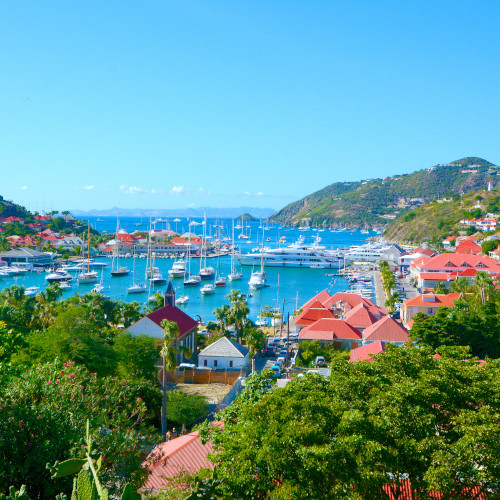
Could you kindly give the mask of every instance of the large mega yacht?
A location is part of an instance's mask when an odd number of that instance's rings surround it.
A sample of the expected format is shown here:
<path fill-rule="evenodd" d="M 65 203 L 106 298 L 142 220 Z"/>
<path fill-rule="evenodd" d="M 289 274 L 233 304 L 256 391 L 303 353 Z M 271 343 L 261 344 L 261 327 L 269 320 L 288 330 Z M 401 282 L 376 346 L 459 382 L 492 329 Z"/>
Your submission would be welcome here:
<path fill-rule="evenodd" d="M 264 249 L 260 251 L 246 254 L 241 254 L 236 257 L 240 265 L 249 266 L 257 265 L 263 260 L 265 267 L 319 268 L 339 269 L 343 264 L 343 257 L 339 252 L 328 250 L 324 247 L 313 245 L 294 244 L 289 246 L 273 249 Z"/>

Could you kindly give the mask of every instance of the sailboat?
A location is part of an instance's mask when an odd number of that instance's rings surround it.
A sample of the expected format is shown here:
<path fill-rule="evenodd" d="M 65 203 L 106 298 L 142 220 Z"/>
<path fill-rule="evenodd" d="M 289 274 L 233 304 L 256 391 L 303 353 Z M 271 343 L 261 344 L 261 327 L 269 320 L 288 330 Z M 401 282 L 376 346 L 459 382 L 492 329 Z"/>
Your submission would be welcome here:
<path fill-rule="evenodd" d="M 112 263 L 111 276 L 115 277 L 119 277 L 126 276 L 131 272 L 127 267 L 119 266 L 119 242 L 118 238 L 119 230 L 119 217 L 117 217 L 117 226 L 115 236 L 115 243 L 113 247 L 113 256 Z"/>
<path fill-rule="evenodd" d="M 135 280 L 135 250 L 134 248 L 133 265 L 133 282 L 132 286 L 131 286 L 127 288 L 127 292 L 128 294 L 141 293 L 145 293 L 147 289 L 146 284 L 144 283 L 136 283 Z"/>
<path fill-rule="evenodd" d="M 185 287 L 199 286 L 201 279 L 201 277 L 197 275 L 191 275 L 191 233 L 189 230 L 188 235 L 188 249 L 187 247 L 188 263 L 187 272 L 184 277 L 184 281 L 183 283 Z"/>
<path fill-rule="evenodd" d="M 228 276 L 229 281 L 234 281 L 242 279 L 242 273 L 241 271 L 237 271 L 234 264 L 234 253 L 235 249 L 234 242 L 234 220 L 233 218 L 232 225 L 232 240 L 231 261 L 231 271 L 229 275 Z"/>
<path fill-rule="evenodd" d="M 95 271 L 90 271 L 90 225 L 88 225 L 87 250 L 87 257 L 86 259 L 85 245 L 82 246 L 83 251 L 82 260 L 82 272 L 78 276 L 78 284 L 89 284 L 94 283 L 98 281 L 99 277 L 98 273 Z"/>
<path fill-rule="evenodd" d="M 206 222 L 207 224 L 206 210 L 205 210 L 203 226 L 203 236 L 201 248 L 200 263 L 200 268 L 199 275 L 202 280 L 209 280 L 214 279 L 215 275 L 215 268 L 206 265 L 206 255 L 207 251 L 206 246 Z M 204 267 L 201 267 L 202 263 Z M 203 250 L 205 246 L 205 251 Z"/>
<path fill-rule="evenodd" d="M 150 285 L 161 285 L 166 284 L 166 280 L 155 265 L 155 252 L 151 252 L 151 222 L 150 227 L 148 234 L 147 262 L 146 267 L 146 279 L 149 279 Z"/>
<path fill-rule="evenodd" d="M 252 272 L 250 279 L 248 283 L 250 288 L 255 289 L 259 289 L 265 286 L 267 281 L 267 277 L 264 271 L 264 228 L 263 230 L 263 234 L 261 252 L 261 265 L 259 271 Z"/>

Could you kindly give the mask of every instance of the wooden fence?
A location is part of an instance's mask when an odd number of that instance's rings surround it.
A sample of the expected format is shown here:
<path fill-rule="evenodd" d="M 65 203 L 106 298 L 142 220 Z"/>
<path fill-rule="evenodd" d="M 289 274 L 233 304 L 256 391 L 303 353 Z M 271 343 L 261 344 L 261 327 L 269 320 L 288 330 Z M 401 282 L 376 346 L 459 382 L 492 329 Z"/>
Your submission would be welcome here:
<path fill-rule="evenodd" d="M 182 371 L 175 371 L 167 372 L 166 377 L 168 383 L 207 384 L 216 384 L 233 385 L 240 376 L 245 375 L 245 370 L 231 371 L 192 370 L 187 369 Z M 161 384 L 162 382 L 162 372 L 161 368 L 158 372 L 158 379 Z"/>

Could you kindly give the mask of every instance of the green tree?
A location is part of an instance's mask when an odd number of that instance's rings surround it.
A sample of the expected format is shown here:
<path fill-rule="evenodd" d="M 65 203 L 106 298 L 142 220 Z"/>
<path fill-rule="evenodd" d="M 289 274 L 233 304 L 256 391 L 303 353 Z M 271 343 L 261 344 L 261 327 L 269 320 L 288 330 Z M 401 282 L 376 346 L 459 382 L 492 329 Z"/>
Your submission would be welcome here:
<path fill-rule="evenodd" d="M 124 483 L 129 482 L 136 488 L 143 484 L 147 472 L 140 467 L 148 451 L 159 436 L 145 421 L 147 410 L 144 400 L 154 388 L 144 383 L 131 387 L 122 379 L 108 377 L 102 378 L 70 362 L 55 361 L 50 363 L 37 365 L 30 369 L 16 370 L 3 366 L 0 372 L 0 436 L 9 436 L 0 440 L 0 492 L 6 492 L 10 484 L 19 489 L 25 483 L 30 499 L 55 498 L 58 492 L 71 493 L 72 481 L 64 479 L 53 481 L 46 466 L 47 462 L 79 457 L 84 444 L 83 431 L 88 420 L 92 429 L 98 429 L 93 438 L 98 448 L 105 451 L 102 470 L 102 482 L 113 493 L 123 488 Z"/>
<path fill-rule="evenodd" d="M 218 416 L 225 424 L 223 429 L 203 429 L 203 437 L 208 432 L 214 442 L 214 460 L 219 486 L 218 498 L 282 498 L 303 499 L 334 498 L 401 498 L 406 481 L 410 480 L 414 498 L 428 498 L 431 491 L 440 491 L 444 498 L 466 497 L 468 487 L 475 486 L 485 493 L 496 490 L 499 476 L 497 443 L 500 435 L 499 363 L 492 362 L 483 367 L 448 357 L 438 360 L 426 349 L 388 347 L 386 353 L 375 357 L 373 362 L 351 363 L 337 358 L 332 361 L 331 377 L 327 380 L 314 373 L 291 380 L 285 387 L 272 389 L 270 383 L 261 379 Z"/>
<path fill-rule="evenodd" d="M 159 356 L 159 348 L 157 339 L 147 335 L 140 335 L 134 336 L 127 332 L 122 332 L 116 338 L 114 344 L 114 349 L 116 353 L 117 363 L 117 373 L 122 377 L 128 377 L 136 379 L 142 379 L 151 380 L 156 378 L 157 371 L 155 365 Z"/>
<path fill-rule="evenodd" d="M 249 313 L 249 309 L 245 301 L 245 295 L 238 290 L 233 290 L 225 297 L 230 300 L 231 305 L 230 314 L 230 321 L 234 324 L 236 332 L 236 341 L 239 342 L 240 332 L 241 327 L 245 322 Z"/>

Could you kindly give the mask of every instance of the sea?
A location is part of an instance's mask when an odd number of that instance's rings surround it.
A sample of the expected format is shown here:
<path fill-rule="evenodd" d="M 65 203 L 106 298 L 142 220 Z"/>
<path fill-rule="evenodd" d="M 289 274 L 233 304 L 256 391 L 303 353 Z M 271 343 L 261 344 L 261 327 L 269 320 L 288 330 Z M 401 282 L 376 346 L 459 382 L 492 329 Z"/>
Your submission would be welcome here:
<path fill-rule="evenodd" d="M 259 290 L 250 290 L 248 284 L 252 268 L 248 266 L 242 266 L 243 280 L 228 282 L 225 287 L 217 287 L 214 295 L 202 295 L 199 287 L 184 287 L 182 278 L 171 280 L 177 295 L 189 295 L 189 301 L 180 307 L 190 316 L 205 323 L 215 319 L 213 311 L 224 304 L 230 304 L 226 297 L 233 288 L 246 295 L 251 319 L 256 320 L 263 306 L 270 306 L 284 313 L 285 319 L 317 293 L 325 289 L 331 293 L 347 290 L 349 286 L 347 281 L 333 269 L 266 268 L 268 286 Z M 288 246 L 303 237 L 306 244 L 311 244 L 317 239 L 321 239 L 319 244 L 330 249 L 346 249 L 352 246 L 366 243 L 367 238 L 378 235 L 374 231 L 314 229 L 302 230 L 258 221 L 239 223 L 235 231 L 235 243 L 243 254 L 262 248 L 262 238 L 266 247 Z M 166 284 L 142 294 L 127 294 L 126 288 L 132 285 L 134 278 L 132 274 L 124 277 L 110 277 L 111 258 L 99 257 L 95 261 L 107 262 L 108 266 L 100 270 L 104 293 L 112 299 L 128 302 L 136 301 L 146 307 L 148 298 L 153 292 L 164 293 Z M 179 217 L 174 219 L 158 219 L 150 223 L 153 229 L 170 229 L 182 234 L 188 231 L 199 236 L 203 234 L 203 219 Z M 29 287 L 39 287 L 42 291 L 46 286 L 45 273 L 30 272 L 22 275 L 5 278 L 0 281 L 0 289 L 15 285 Z M 207 238 L 232 237 L 232 219 L 207 219 Z M 86 219 L 98 232 L 115 233 L 117 225 L 117 217 L 90 217 Z M 139 217 L 124 217 L 119 220 L 120 228 L 130 232 L 148 230 L 150 221 Z M 145 280 L 146 259 L 120 258 L 120 265 L 128 267 L 131 271 L 135 268 L 136 282 Z M 230 271 L 230 255 L 217 258 L 208 258 L 206 263 L 227 277 Z M 75 294 L 85 294 L 92 290 L 93 284 L 79 285 L 74 278 L 71 290 L 64 291 L 63 299 Z M 174 260 L 169 257 L 155 260 L 155 265 L 166 278 Z M 200 258 L 191 260 L 192 273 L 200 269 Z M 246 239 L 238 237 L 245 234 Z"/>

